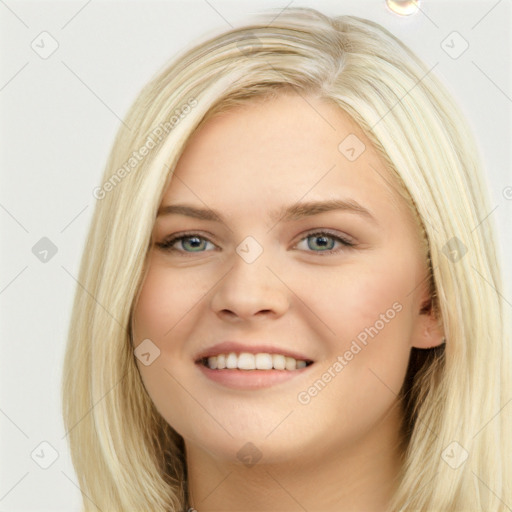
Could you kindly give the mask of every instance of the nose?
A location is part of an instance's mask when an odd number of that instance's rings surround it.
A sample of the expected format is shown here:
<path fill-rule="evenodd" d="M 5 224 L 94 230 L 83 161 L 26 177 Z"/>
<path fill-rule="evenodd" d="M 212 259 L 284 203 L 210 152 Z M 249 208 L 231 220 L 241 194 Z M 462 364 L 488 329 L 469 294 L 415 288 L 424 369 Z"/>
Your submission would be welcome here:
<path fill-rule="evenodd" d="M 262 255 L 256 261 L 249 263 L 235 253 L 233 260 L 233 264 L 214 289 L 211 298 L 211 308 L 221 319 L 236 322 L 260 318 L 277 318 L 283 315 L 289 307 L 290 291 L 281 279 L 277 270 L 269 266 L 270 260 Z"/>

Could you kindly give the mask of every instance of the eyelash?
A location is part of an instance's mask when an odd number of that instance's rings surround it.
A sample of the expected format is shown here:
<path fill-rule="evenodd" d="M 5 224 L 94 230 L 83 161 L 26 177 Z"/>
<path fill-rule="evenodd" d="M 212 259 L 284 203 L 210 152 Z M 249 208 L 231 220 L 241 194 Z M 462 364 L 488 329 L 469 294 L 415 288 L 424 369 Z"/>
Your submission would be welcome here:
<path fill-rule="evenodd" d="M 317 254 L 321 256 L 329 255 L 333 255 L 345 250 L 352 248 L 356 245 L 352 242 L 328 231 L 315 231 L 308 233 L 302 238 L 301 238 L 297 244 L 308 238 L 321 235 L 325 235 L 341 243 L 342 247 L 337 249 L 333 249 L 322 251 L 311 251 L 313 250 L 305 251 Z M 184 239 L 193 238 L 195 237 L 208 242 L 213 243 L 210 240 L 195 232 L 190 232 L 188 233 L 184 233 L 167 239 L 160 243 L 156 243 L 157 246 L 166 251 L 182 253 L 187 255 L 192 255 L 195 253 L 180 250 L 172 247 L 175 243 Z M 197 251 L 200 252 L 207 252 L 205 251 Z"/>

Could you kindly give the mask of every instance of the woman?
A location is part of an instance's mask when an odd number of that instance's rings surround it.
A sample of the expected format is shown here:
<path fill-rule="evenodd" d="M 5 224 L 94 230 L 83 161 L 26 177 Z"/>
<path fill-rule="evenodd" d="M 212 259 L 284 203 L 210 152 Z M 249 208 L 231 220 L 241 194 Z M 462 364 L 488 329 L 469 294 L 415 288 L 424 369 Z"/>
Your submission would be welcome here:
<path fill-rule="evenodd" d="M 144 88 L 119 131 L 101 185 L 93 193 L 98 200 L 81 267 L 65 362 L 63 386 L 64 419 L 86 510 L 228 510 L 503 511 L 512 507 L 510 428 L 510 340 L 500 284 L 492 226 L 479 222 L 489 210 L 472 134 L 446 90 L 420 60 L 395 37 L 374 22 L 349 16 L 329 18 L 312 9 L 287 9 L 274 22 L 271 15 L 212 38 L 188 50 Z"/>

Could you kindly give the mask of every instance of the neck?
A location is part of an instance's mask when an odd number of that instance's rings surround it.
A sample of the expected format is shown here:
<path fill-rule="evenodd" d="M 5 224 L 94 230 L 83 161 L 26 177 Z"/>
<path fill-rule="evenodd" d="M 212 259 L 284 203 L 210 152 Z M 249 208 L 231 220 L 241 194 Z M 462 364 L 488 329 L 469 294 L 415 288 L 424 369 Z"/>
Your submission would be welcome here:
<path fill-rule="evenodd" d="M 325 512 L 345 512 L 357 510 L 368 512 L 383 512 L 397 487 L 401 464 L 399 429 L 401 418 L 399 407 L 394 406 L 382 420 L 355 442 L 325 445 L 325 449 L 311 450 L 316 453 L 306 453 L 299 448 L 296 454 L 284 463 L 264 464 L 258 463 L 251 467 L 214 456 L 197 444 L 186 441 L 186 452 L 188 475 L 189 507 L 198 512 L 251 510 L 261 512 L 279 511 L 318 510 Z"/>

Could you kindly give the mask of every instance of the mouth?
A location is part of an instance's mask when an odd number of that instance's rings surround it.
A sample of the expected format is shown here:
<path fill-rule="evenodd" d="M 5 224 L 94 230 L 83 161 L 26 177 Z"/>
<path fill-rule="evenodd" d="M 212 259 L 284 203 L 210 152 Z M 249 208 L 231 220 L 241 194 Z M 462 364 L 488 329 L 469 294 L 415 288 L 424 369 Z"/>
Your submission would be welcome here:
<path fill-rule="evenodd" d="M 256 353 L 242 352 L 240 353 L 232 352 L 215 355 L 198 359 L 196 363 L 213 370 L 270 371 L 268 370 L 289 371 L 295 371 L 312 365 L 313 361 L 309 360 L 297 359 L 283 354 L 269 353 Z"/>
<path fill-rule="evenodd" d="M 211 382 L 224 388 L 229 388 L 239 390 L 252 391 L 271 387 L 294 379 L 298 379 L 301 375 L 310 371 L 310 367 L 314 365 L 313 361 L 305 359 L 298 359 L 284 354 L 260 352 L 256 353 L 244 352 L 228 352 L 199 358 L 194 362 L 203 375 Z"/>

